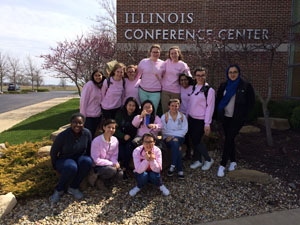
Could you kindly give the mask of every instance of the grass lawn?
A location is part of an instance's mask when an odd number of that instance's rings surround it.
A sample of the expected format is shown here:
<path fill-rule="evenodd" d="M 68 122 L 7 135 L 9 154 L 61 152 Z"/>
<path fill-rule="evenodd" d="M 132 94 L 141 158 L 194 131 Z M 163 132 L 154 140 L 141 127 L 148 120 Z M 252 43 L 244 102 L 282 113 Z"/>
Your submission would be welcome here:
<path fill-rule="evenodd" d="M 35 142 L 42 141 L 44 137 L 49 138 L 51 133 L 59 128 L 59 127 L 69 123 L 70 118 L 72 114 L 79 111 L 79 98 L 75 98 L 66 102 L 53 107 L 45 111 L 30 117 L 22 122 L 18 124 L 6 131 L 0 134 L 0 143 L 7 142 L 11 145 L 20 144 L 27 142 Z"/>

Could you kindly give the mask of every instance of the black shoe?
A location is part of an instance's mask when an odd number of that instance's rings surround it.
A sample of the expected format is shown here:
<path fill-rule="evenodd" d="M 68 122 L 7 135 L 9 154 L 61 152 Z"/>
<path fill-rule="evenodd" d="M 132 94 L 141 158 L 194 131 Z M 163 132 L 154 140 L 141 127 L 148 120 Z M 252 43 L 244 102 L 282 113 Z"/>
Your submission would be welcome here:
<path fill-rule="evenodd" d="M 183 173 L 181 174 L 178 173 L 178 179 L 179 179 L 183 180 L 184 178 L 184 174 Z"/>
<path fill-rule="evenodd" d="M 168 170 L 167 175 L 168 176 L 173 176 L 174 174 L 174 170 L 170 170 L 172 169 Z"/>

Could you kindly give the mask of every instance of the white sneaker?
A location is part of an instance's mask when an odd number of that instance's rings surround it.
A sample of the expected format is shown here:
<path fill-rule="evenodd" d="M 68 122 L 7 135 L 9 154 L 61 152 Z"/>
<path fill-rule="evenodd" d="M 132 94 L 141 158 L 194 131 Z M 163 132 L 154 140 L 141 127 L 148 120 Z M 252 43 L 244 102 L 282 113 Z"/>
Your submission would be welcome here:
<path fill-rule="evenodd" d="M 162 185 L 159 187 L 160 191 L 164 194 L 162 195 L 168 196 L 170 193 L 168 189 L 167 189 L 165 185 Z"/>
<path fill-rule="evenodd" d="M 205 161 L 203 167 L 202 165 L 202 170 L 209 170 L 214 162 L 214 161 L 211 157 L 211 161 L 209 162 L 210 161 Z"/>
<path fill-rule="evenodd" d="M 221 166 L 219 166 L 217 174 L 218 177 L 224 177 L 225 174 L 224 173 L 225 167 Z"/>
<path fill-rule="evenodd" d="M 190 166 L 191 169 L 195 169 L 203 165 L 202 164 L 198 159 L 197 161 L 196 161 L 192 164 Z"/>
<path fill-rule="evenodd" d="M 136 185 L 134 188 L 129 191 L 129 195 L 133 197 L 134 196 L 140 191 L 140 187 L 139 189 Z"/>
<path fill-rule="evenodd" d="M 231 162 L 229 167 L 228 170 L 229 171 L 234 171 L 236 169 L 237 165 L 237 163 L 235 162 Z"/>

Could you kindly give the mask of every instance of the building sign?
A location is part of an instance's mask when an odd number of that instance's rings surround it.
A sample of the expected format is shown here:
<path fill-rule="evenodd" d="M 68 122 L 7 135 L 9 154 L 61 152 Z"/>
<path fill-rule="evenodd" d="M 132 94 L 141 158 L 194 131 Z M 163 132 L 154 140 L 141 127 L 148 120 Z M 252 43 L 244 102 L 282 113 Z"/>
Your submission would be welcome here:
<path fill-rule="evenodd" d="M 190 40 L 197 40 L 195 39 L 203 40 L 211 36 L 219 38 L 223 40 L 235 40 L 239 39 L 250 40 L 263 40 L 268 39 L 268 29 L 255 28 L 233 29 L 221 29 L 217 30 L 211 29 L 149 29 L 142 29 L 139 28 L 135 29 L 125 29 L 124 35 L 127 40 L 177 40 L 181 41 Z M 188 13 L 129 13 L 125 12 L 125 24 L 131 24 L 135 25 L 154 24 L 154 25 L 165 24 L 167 23 L 172 25 L 177 24 L 193 24 L 194 20 L 192 12 Z"/>

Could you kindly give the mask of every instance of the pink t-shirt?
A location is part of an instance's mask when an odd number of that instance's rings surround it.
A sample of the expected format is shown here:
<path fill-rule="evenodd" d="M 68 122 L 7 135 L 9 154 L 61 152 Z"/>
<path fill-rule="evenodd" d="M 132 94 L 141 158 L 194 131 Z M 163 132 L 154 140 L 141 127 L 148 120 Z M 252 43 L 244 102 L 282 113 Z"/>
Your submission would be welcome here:
<path fill-rule="evenodd" d="M 188 115 L 195 119 L 204 120 L 205 126 L 207 126 L 211 124 L 214 110 L 215 102 L 215 92 L 213 88 L 209 88 L 207 99 L 206 98 L 204 92 L 200 92 L 200 90 L 203 85 L 196 85 L 194 93 L 190 96 L 190 98 L 188 110 Z"/>
<path fill-rule="evenodd" d="M 191 77 L 190 69 L 186 63 L 182 61 L 179 61 L 175 63 L 173 62 L 169 59 L 167 59 L 163 64 L 161 68 L 162 74 L 162 79 L 161 83 L 162 85 L 162 90 L 174 93 L 180 93 L 180 85 L 178 79 L 179 79 L 179 75 L 180 73 L 184 73 Z"/>
<path fill-rule="evenodd" d="M 162 122 L 159 116 L 155 116 L 155 119 L 153 123 L 154 124 L 156 125 L 156 128 L 152 129 L 148 128 L 144 122 L 144 120 L 142 119 L 140 119 L 140 115 L 136 115 L 138 116 L 135 116 L 132 122 L 132 125 L 137 128 L 138 128 L 137 135 L 138 136 L 142 137 L 145 133 L 151 133 L 155 135 L 157 138 L 158 132 L 162 130 Z"/>
<path fill-rule="evenodd" d="M 101 89 L 95 85 L 93 81 L 88 81 L 83 87 L 80 99 L 80 113 L 81 113 L 86 117 L 99 117 L 101 112 L 101 108 L 100 106 L 102 98 Z"/>
<path fill-rule="evenodd" d="M 125 88 L 125 93 L 123 99 L 122 105 L 124 105 L 127 98 L 132 97 L 134 97 L 137 101 L 140 106 L 140 102 L 138 93 L 138 89 L 141 81 L 138 76 L 137 76 L 135 80 L 131 81 L 127 78 L 125 78 L 126 85 Z"/>
<path fill-rule="evenodd" d="M 117 81 L 114 80 L 113 77 L 110 77 L 110 85 L 108 89 L 107 79 L 103 83 L 103 85 L 101 90 L 103 98 L 101 104 L 102 108 L 106 110 L 115 109 L 121 107 L 122 103 L 122 99 L 124 90 L 123 85 L 123 80 Z"/>
<path fill-rule="evenodd" d="M 142 60 L 141 60 L 139 64 L 138 65 L 137 72 L 138 74 L 141 78 L 140 87 L 144 90 L 150 92 L 156 92 L 161 91 L 161 67 L 164 61 L 163 61 L 159 59 L 155 62 L 150 59 L 151 58 L 147 58 Z M 156 73 L 158 76 L 157 78 L 155 75 Z"/>
<path fill-rule="evenodd" d="M 186 115 L 187 115 L 187 112 L 190 98 L 189 94 L 193 93 L 192 92 L 192 88 L 193 86 L 191 85 L 186 88 L 186 89 L 181 86 L 181 102 L 179 111 Z"/>

